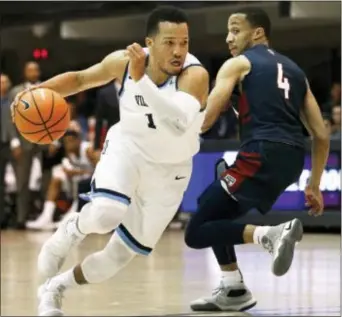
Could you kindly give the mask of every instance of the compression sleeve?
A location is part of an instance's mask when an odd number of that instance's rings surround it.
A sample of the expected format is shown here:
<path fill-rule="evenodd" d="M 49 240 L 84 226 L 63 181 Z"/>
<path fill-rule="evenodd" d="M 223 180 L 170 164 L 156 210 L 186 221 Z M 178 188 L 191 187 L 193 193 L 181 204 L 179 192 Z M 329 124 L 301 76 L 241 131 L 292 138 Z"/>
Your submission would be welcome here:
<path fill-rule="evenodd" d="M 180 132 L 185 132 L 194 121 L 201 108 L 201 106 L 198 100 L 190 94 L 180 91 L 175 92 L 172 96 L 167 96 L 151 81 L 147 75 L 145 75 L 136 83 L 140 90 L 146 102 L 155 112 L 159 118 L 168 122 L 176 129 Z"/>

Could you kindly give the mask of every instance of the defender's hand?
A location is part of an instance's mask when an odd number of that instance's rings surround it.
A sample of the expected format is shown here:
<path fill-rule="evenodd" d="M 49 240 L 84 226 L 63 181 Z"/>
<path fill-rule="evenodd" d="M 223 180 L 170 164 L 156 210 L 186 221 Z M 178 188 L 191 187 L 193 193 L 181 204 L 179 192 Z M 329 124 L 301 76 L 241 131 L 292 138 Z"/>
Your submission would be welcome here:
<path fill-rule="evenodd" d="M 309 185 L 305 188 L 305 193 L 306 207 L 310 207 L 309 214 L 309 215 L 318 216 L 322 215 L 324 207 L 323 199 L 322 194 L 319 188 L 314 188 Z"/>
<path fill-rule="evenodd" d="M 127 55 L 128 55 L 130 59 L 129 64 L 129 73 L 133 80 L 137 82 L 138 81 L 144 76 L 145 72 L 146 54 L 142 47 L 138 44 L 136 43 L 132 43 L 134 44 L 128 46 L 127 49 Z"/>

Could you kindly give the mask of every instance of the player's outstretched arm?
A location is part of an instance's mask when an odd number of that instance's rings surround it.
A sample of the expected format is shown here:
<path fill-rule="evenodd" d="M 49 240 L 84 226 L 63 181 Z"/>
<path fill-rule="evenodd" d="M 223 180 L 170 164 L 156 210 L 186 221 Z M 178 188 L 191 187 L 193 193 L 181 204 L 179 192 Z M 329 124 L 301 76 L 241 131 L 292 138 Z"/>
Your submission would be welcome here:
<path fill-rule="evenodd" d="M 41 88 L 49 88 L 64 96 L 72 95 L 85 90 L 103 85 L 116 78 L 121 79 L 125 70 L 128 60 L 124 50 L 114 52 L 105 57 L 101 62 L 90 67 L 84 70 L 68 72 L 58 75 L 38 85 Z"/>
<path fill-rule="evenodd" d="M 125 50 L 121 50 L 112 53 L 105 57 L 101 62 L 81 71 L 73 71 L 64 73 L 56 76 L 36 86 L 29 88 L 29 90 L 40 88 L 48 88 L 60 94 L 64 97 L 92 88 L 103 85 L 116 78 L 122 80 L 125 69 L 128 62 L 128 58 Z M 18 103 L 21 97 L 27 90 L 20 92 L 16 95 L 12 104 L 11 105 L 11 111 L 12 119 L 14 122 L 14 108 Z"/>
<path fill-rule="evenodd" d="M 137 83 L 139 86 L 148 105 L 152 107 L 159 117 L 174 125 L 175 128 L 181 132 L 185 132 L 192 124 L 200 111 L 205 108 L 207 98 L 209 89 L 209 76 L 207 71 L 201 66 L 192 66 L 185 70 L 180 76 L 178 80 L 178 91 L 173 94 L 171 98 L 164 95 L 150 79 L 146 75 Z"/>
<path fill-rule="evenodd" d="M 218 118 L 223 109 L 227 105 L 227 101 L 230 100 L 234 88 L 243 78 L 249 72 L 251 67 L 250 63 L 246 57 L 242 56 L 237 56 L 239 57 L 232 58 L 228 60 L 223 64 L 218 73 L 215 86 L 209 96 L 207 104 L 205 120 L 202 127 L 202 132 L 205 132 L 211 128 L 214 124 Z"/>
<path fill-rule="evenodd" d="M 311 135 L 312 137 L 312 169 L 310 181 L 306 190 L 307 205 L 311 207 L 311 212 L 316 215 L 322 214 L 323 209 L 323 201 L 319 189 L 321 179 L 328 157 L 330 144 L 329 135 L 324 123 L 319 106 L 308 85 L 304 106 L 301 110 L 301 120 Z"/>
<path fill-rule="evenodd" d="M 183 133 L 190 127 L 200 110 L 205 107 L 205 102 L 207 98 L 209 86 L 209 76 L 207 71 L 201 66 L 194 66 L 190 67 L 179 76 L 178 83 L 178 91 L 171 96 L 165 95 L 145 73 L 145 68 L 146 54 L 139 44 L 135 43 L 127 47 L 128 54 L 130 58 L 129 68 L 129 72 L 136 84 L 139 88 L 146 102 L 155 112 L 161 120 L 165 120 L 173 129 L 177 133 Z"/>

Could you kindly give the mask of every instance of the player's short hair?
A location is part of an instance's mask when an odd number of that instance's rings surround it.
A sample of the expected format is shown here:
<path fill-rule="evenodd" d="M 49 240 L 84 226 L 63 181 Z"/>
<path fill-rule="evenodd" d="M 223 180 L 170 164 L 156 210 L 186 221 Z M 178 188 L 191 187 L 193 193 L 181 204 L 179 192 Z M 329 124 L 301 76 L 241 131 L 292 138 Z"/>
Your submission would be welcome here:
<path fill-rule="evenodd" d="M 188 23 L 188 18 L 186 13 L 182 10 L 174 6 L 160 6 L 156 8 L 155 8 L 150 14 L 147 21 L 146 30 L 146 36 L 148 36 L 155 35 L 159 30 L 159 23 L 162 22 L 170 22 L 179 24 L 182 23 Z"/>
<path fill-rule="evenodd" d="M 270 37 L 271 31 L 271 23 L 270 19 L 268 15 L 263 9 L 259 8 L 254 8 L 250 7 L 252 8 L 242 8 L 235 12 L 235 13 L 239 13 L 247 15 L 246 16 L 247 21 L 251 24 L 252 27 L 260 27 L 264 29 L 265 35 L 268 39 Z"/>

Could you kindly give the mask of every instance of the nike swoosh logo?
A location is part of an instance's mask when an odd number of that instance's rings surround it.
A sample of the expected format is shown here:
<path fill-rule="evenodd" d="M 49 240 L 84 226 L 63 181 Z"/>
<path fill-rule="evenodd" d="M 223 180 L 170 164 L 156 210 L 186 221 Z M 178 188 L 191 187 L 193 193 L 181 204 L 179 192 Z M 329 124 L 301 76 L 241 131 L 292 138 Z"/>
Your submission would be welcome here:
<path fill-rule="evenodd" d="M 24 105 L 24 110 L 27 110 L 30 106 L 30 104 L 24 100 L 20 100 Z"/>
<path fill-rule="evenodd" d="M 175 180 L 185 179 L 186 177 L 181 176 L 177 176 L 176 175 Z"/>

